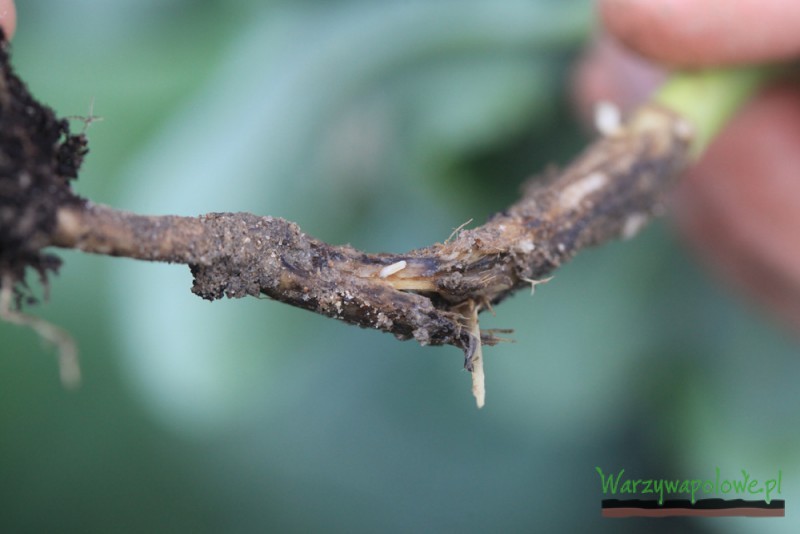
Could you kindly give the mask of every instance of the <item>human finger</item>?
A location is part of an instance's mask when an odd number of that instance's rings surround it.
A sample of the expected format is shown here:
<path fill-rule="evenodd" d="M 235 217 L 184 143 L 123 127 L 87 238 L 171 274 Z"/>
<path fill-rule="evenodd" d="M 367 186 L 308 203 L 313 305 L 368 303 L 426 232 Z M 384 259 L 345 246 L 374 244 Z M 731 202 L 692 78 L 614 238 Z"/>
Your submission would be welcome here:
<path fill-rule="evenodd" d="M 769 89 L 748 104 L 716 138 L 700 161 L 687 172 L 677 191 L 674 204 L 675 221 L 699 254 L 727 279 L 744 288 L 796 327 L 800 327 L 800 188 L 797 171 L 800 164 L 800 87 L 788 84 Z"/>
<path fill-rule="evenodd" d="M 645 100 L 666 76 L 665 70 L 643 59 L 638 55 L 623 47 L 610 36 L 600 33 L 578 62 L 574 71 L 572 87 L 575 101 L 582 118 L 587 122 L 591 122 L 595 105 L 601 101 L 611 102 L 620 108 L 623 112 L 627 112 Z"/>
<path fill-rule="evenodd" d="M 16 14 L 14 0 L 0 0 L 0 24 L 7 39 L 11 39 L 14 33 L 16 25 Z"/>
<path fill-rule="evenodd" d="M 702 66 L 747 63 L 759 63 L 784 60 L 800 56 L 800 2 L 782 0 L 600 0 L 598 6 L 605 28 L 627 46 L 656 61 L 673 66 Z"/>

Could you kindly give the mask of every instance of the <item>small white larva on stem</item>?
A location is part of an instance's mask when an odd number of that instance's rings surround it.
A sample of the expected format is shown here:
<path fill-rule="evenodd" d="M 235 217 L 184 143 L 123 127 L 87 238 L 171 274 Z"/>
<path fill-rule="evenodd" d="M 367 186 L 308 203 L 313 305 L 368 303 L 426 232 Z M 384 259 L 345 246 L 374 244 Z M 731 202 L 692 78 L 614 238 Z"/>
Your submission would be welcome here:
<path fill-rule="evenodd" d="M 604 136 L 613 135 L 621 130 L 622 122 L 620 109 L 614 104 L 608 101 L 598 101 L 595 106 L 595 112 L 594 121 L 596 129 Z"/>
<path fill-rule="evenodd" d="M 406 268 L 407 264 L 406 260 L 401 260 L 385 267 L 381 269 L 379 276 L 382 280 Z"/>

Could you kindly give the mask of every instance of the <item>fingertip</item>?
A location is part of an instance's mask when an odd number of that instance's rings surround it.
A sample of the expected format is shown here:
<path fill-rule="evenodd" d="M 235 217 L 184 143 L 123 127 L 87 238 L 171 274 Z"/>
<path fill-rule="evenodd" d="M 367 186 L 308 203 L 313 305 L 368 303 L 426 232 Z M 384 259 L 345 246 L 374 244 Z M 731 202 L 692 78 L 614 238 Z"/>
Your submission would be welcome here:
<path fill-rule="evenodd" d="M 708 32 L 702 28 L 703 21 L 698 19 L 698 13 L 705 12 L 701 2 L 693 2 L 681 0 L 601 0 L 599 4 L 599 14 L 607 30 L 625 46 L 653 60 L 670 65 L 685 63 L 703 63 L 707 54 L 708 38 L 703 36 Z M 702 38 L 706 41 L 701 47 L 696 42 Z"/>
<path fill-rule="evenodd" d="M 15 31 L 16 25 L 16 14 L 15 5 L 13 0 L 0 0 L 0 25 L 2 28 L 7 40 L 11 39 Z"/>
<path fill-rule="evenodd" d="M 589 124 L 593 121 L 595 107 L 598 102 L 605 101 L 613 103 L 624 112 L 628 112 L 646 99 L 663 79 L 666 73 L 663 69 L 645 61 L 641 57 L 622 47 L 614 40 L 603 34 L 598 36 L 575 67 L 573 75 L 573 96 L 581 118 Z"/>
<path fill-rule="evenodd" d="M 800 54 L 800 2 L 785 2 L 758 0 L 704 0 L 699 2 L 695 0 L 600 0 L 598 8 L 600 16 L 607 30 L 627 46 L 650 58 L 669 65 L 690 67 L 727 64 L 754 63 L 789 59 Z"/>
<path fill-rule="evenodd" d="M 710 147 L 703 159 L 688 172 L 678 191 L 676 206 L 677 223 L 699 254 L 723 277 L 749 292 L 785 321 L 800 329 L 800 232 L 800 184 L 795 171 L 800 165 L 800 89 L 792 86 L 773 87 L 747 105 Z"/>

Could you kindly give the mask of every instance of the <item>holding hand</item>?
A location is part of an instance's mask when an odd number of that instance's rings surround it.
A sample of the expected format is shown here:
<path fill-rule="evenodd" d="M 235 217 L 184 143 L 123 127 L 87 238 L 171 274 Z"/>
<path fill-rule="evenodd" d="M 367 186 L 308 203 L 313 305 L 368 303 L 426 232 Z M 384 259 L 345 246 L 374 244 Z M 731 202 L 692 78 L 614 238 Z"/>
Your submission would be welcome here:
<path fill-rule="evenodd" d="M 0 0 L 0 27 L 2 27 L 7 39 L 11 38 L 15 30 L 16 18 L 15 6 L 13 0 Z"/>
<path fill-rule="evenodd" d="M 676 196 L 677 222 L 699 252 L 726 277 L 749 290 L 794 325 L 800 327 L 800 87 L 795 83 L 786 82 L 767 89 L 749 103 L 717 138 L 697 164 L 687 174 Z M 703 0 L 599 0 L 599 14 L 609 36 L 601 36 L 580 67 L 577 76 L 578 97 L 584 109 L 597 100 L 609 100 L 627 109 L 645 98 L 664 75 L 664 68 L 721 66 L 750 63 L 784 62 L 800 56 L 800 2 L 773 0 Z"/>

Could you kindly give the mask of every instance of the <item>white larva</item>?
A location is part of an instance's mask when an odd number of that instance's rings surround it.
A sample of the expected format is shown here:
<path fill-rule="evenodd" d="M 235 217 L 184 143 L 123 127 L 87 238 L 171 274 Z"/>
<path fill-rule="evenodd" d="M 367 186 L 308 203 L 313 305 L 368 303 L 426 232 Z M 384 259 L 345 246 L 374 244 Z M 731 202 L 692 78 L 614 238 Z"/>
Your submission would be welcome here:
<path fill-rule="evenodd" d="M 605 174 L 595 171 L 575 182 L 569 185 L 562 191 L 559 199 L 562 209 L 569 210 L 579 207 L 585 198 L 606 186 L 608 182 L 608 178 Z"/>
<path fill-rule="evenodd" d="M 595 106 L 595 113 L 594 120 L 596 129 L 604 136 L 610 136 L 620 131 L 622 123 L 621 113 L 619 108 L 613 103 L 606 101 L 600 101 Z"/>
<path fill-rule="evenodd" d="M 390 265 L 383 267 L 380 272 L 379 275 L 380 278 L 384 279 L 406 268 L 407 264 L 406 260 L 401 260 Z"/>

